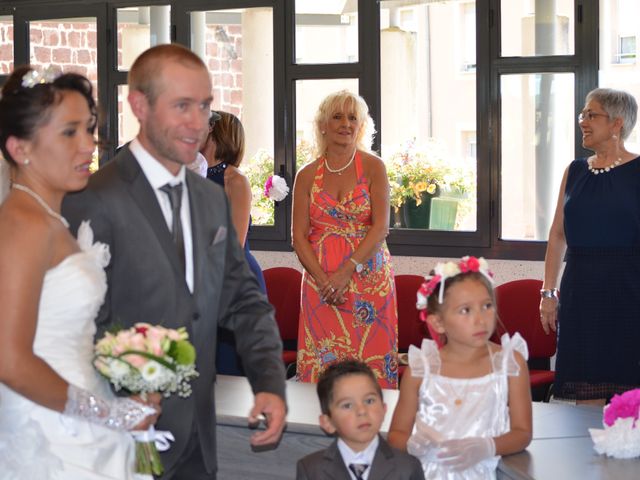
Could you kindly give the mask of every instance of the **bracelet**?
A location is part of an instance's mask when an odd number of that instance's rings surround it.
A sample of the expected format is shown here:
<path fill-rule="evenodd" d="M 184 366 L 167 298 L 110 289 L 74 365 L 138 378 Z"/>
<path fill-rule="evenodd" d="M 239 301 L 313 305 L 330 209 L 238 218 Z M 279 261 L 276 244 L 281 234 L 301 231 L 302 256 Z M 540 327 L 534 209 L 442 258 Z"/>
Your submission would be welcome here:
<path fill-rule="evenodd" d="M 541 298 L 553 298 L 558 299 L 559 290 L 557 288 L 554 288 L 550 289 L 541 289 L 540 292 Z"/>

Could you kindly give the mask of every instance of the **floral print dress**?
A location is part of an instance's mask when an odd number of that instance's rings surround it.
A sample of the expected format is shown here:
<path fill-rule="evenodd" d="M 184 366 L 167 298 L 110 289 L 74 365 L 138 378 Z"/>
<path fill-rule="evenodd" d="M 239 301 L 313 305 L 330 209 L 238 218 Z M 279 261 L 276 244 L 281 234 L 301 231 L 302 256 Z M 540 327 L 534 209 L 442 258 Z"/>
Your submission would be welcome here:
<path fill-rule="evenodd" d="M 298 342 L 297 379 L 306 382 L 316 382 L 321 371 L 332 362 L 349 358 L 356 358 L 365 362 L 374 371 L 382 388 L 397 388 L 397 311 L 393 272 L 386 243 L 382 242 L 377 252 L 365 264 L 362 273 L 354 273 L 348 285 L 345 304 L 330 305 L 323 302 L 314 278 L 305 271 L 303 275 Z M 309 240 L 323 270 L 330 274 L 347 262 L 371 226 L 371 201 L 367 180 L 363 177 L 361 157 L 359 151 L 355 158 L 357 181 L 355 188 L 340 202 L 323 189 L 324 162 L 319 162 L 311 192 Z"/>

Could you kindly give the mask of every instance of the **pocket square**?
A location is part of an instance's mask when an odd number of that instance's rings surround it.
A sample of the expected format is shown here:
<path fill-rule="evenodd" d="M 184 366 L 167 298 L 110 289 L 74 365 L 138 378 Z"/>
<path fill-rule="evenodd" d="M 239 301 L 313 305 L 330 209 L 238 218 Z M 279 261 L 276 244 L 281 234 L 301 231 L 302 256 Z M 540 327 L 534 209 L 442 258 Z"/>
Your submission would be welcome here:
<path fill-rule="evenodd" d="M 224 226 L 220 226 L 217 231 L 212 242 L 212 245 L 215 245 L 225 240 L 227 236 L 227 228 Z"/>

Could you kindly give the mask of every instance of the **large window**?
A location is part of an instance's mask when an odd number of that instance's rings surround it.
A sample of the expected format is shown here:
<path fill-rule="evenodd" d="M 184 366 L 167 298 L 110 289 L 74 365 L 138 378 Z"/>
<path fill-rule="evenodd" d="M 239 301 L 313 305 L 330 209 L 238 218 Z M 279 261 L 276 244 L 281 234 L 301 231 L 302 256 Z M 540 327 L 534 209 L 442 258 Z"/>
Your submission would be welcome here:
<path fill-rule="evenodd" d="M 606 13 L 600 17 L 600 59 L 598 73 L 599 77 L 598 86 L 625 90 L 634 95 L 636 99 L 640 101 L 640 65 L 637 58 L 636 39 L 640 32 L 640 26 L 636 20 L 640 14 L 640 2 L 633 0 L 600 0 L 600 11 Z M 637 123 L 625 143 L 626 149 L 632 152 L 640 153 L 640 128 Z"/>
<path fill-rule="evenodd" d="M 320 100 L 331 91 L 345 88 L 360 94 L 367 102 L 377 130 L 373 147 L 386 164 L 391 187 L 389 247 L 394 254 L 441 256 L 457 256 L 470 253 L 495 258 L 542 259 L 562 172 L 571 159 L 584 154 L 575 119 L 587 92 L 598 86 L 621 87 L 640 97 L 637 50 L 639 2 L 635 0 L 422 0 L 246 0 L 91 0 L 84 2 L 33 0 L 2 2 L 0 9 L 0 83 L 15 64 L 30 63 L 43 67 L 51 63 L 87 74 L 98 88 L 98 102 L 106 120 L 99 133 L 108 148 L 102 161 L 109 161 L 118 146 L 134 138 L 138 127 L 127 105 L 126 75 L 134 58 L 149 46 L 174 41 L 188 46 L 201 56 L 210 69 L 214 86 L 214 109 L 230 111 L 241 118 L 247 132 L 247 150 L 243 165 L 255 189 L 252 213 L 256 227 L 250 233 L 253 249 L 290 250 L 291 197 L 274 205 L 261 195 L 263 179 L 275 172 L 292 184 L 298 167 L 314 158 L 310 123 Z M 636 126 L 626 146 L 631 151 L 640 149 L 640 129 Z"/>
<path fill-rule="evenodd" d="M 382 1 L 380 33 L 381 95 L 381 156 L 386 164 L 391 190 L 391 226 L 395 228 L 450 231 L 476 231 L 477 220 L 476 173 L 477 169 L 476 146 L 476 70 L 475 1 L 436 3 L 424 0 L 405 5 L 395 1 Z"/>

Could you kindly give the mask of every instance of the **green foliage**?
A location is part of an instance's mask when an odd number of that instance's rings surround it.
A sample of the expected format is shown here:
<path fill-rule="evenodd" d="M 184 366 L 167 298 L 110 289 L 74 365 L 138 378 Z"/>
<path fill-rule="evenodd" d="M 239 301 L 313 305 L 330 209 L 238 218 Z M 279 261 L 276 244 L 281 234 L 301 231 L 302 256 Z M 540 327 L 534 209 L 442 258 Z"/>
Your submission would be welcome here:
<path fill-rule="evenodd" d="M 194 347 L 189 341 L 185 340 L 180 340 L 176 341 L 172 341 L 168 354 L 175 360 L 178 365 L 190 365 L 195 363 L 196 356 L 196 352 Z"/>

